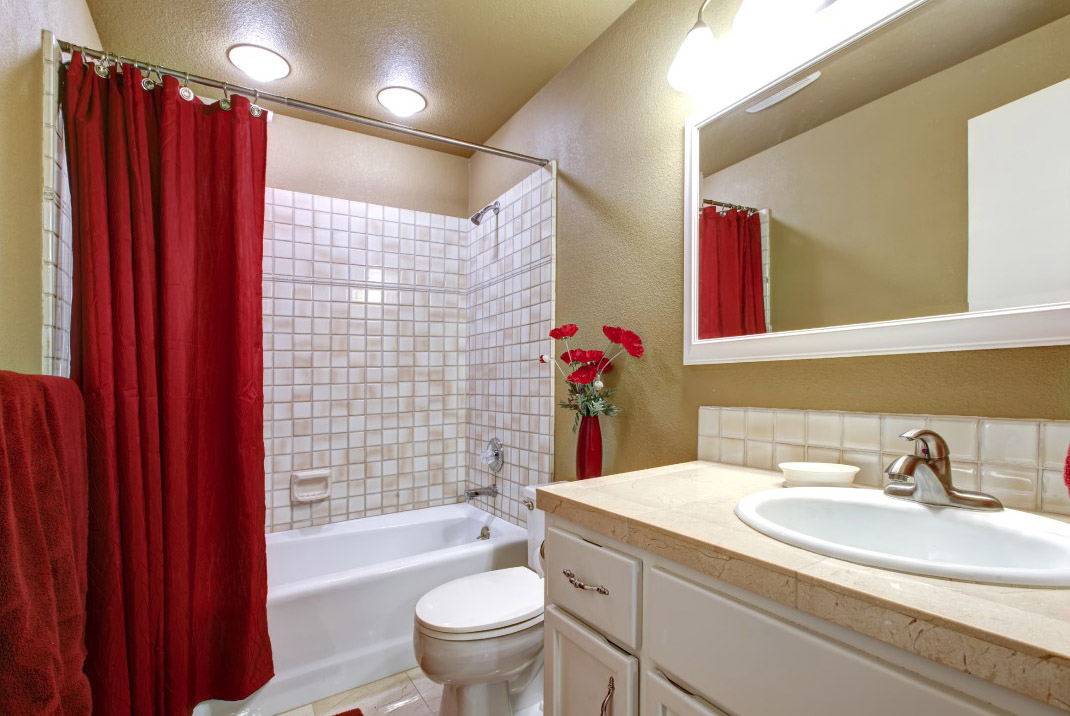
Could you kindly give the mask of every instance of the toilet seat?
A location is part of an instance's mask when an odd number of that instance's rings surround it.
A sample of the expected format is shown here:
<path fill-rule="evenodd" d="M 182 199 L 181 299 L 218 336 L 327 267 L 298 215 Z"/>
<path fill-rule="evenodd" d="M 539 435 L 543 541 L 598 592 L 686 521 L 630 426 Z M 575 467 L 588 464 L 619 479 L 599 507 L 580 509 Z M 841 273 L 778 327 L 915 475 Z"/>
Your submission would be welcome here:
<path fill-rule="evenodd" d="M 530 619 L 511 625 L 494 629 L 472 632 L 447 632 L 437 631 L 417 622 L 416 630 L 422 634 L 431 638 L 447 641 L 475 641 L 495 638 L 509 635 L 543 624 L 543 613 Z"/>
<path fill-rule="evenodd" d="M 429 636 L 449 640 L 471 640 L 491 638 L 517 632 L 541 623 L 544 603 L 544 580 L 527 567 L 515 567 L 476 574 L 454 580 L 429 591 L 418 601 L 415 612 L 417 629 Z"/>

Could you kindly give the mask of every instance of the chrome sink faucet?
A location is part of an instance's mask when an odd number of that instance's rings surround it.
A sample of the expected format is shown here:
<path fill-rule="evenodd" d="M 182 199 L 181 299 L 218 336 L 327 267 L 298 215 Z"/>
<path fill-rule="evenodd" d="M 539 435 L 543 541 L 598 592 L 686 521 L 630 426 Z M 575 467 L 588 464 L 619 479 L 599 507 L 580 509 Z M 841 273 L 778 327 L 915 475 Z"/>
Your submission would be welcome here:
<path fill-rule="evenodd" d="M 924 504 L 987 511 L 1003 510 L 1002 502 L 989 494 L 956 488 L 953 484 L 949 450 L 946 441 L 936 432 L 926 429 L 914 429 L 899 435 L 903 439 L 915 442 L 915 454 L 898 457 L 885 471 L 893 481 L 884 488 L 884 493 L 892 497 L 913 500 Z M 912 477 L 913 483 L 907 482 Z"/>

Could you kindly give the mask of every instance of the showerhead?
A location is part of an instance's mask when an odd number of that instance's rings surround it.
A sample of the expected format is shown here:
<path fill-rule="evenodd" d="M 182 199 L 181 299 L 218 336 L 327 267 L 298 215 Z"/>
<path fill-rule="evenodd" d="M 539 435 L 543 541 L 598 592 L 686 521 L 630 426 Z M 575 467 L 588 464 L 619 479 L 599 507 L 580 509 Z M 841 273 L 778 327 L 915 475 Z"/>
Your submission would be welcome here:
<path fill-rule="evenodd" d="M 500 201 L 496 201 L 486 206 L 471 216 L 470 221 L 475 225 L 480 225 L 485 216 L 489 212 L 493 212 L 494 215 L 498 215 L 500 211 Z"/>

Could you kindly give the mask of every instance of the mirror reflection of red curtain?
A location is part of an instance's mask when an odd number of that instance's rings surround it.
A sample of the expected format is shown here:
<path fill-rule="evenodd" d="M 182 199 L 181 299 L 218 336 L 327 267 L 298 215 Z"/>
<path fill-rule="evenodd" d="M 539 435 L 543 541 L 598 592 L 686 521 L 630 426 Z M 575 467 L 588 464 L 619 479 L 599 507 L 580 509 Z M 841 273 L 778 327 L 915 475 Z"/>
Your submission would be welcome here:
<path fill-rule="evenodd" d="M 154 90 L 143 89 L 140 72 L 130 67 L 102 78 L 76 52 L 67 71 L 64 103 L 76 241 L 76 325 L 81 325 L 79 379 L 86 405 L 89 482 L 89 522 L 86 671 L 92 687 L 93 712 L 99 716 L 188 716 L 195 703 L 211 698 L 237 700 L 247 696 L 272 677 L 273 663 L 267 628 L 263 416 L 262 249 L 267 131 L 264 117 L 251 117 L 249 100 L 235 95 L 232 110 L 180 98 L 180 85 L 170 75 Z"/>
<path fill-rule="evenodd" d="M 762 283 L 761 240 L 760 218 L 758 214 L 733 210 L 722 213 L 713 205 L 703 209 L 700 220 L 699 242 L 698 311 L 698 339 L 708 339 L 762 333 L 766 332 Z"/>

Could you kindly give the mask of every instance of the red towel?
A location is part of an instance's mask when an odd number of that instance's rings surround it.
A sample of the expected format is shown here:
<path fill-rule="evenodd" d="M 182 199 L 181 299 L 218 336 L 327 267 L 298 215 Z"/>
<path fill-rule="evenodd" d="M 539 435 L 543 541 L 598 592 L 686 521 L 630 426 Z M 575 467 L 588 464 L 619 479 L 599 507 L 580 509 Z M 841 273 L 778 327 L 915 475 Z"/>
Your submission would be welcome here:
<path fill-rule="evenodd" d="M 24 376 L 0 370 L 0 696 L 0 715 L 86 716 L 91 712 L 90 685 L 82 670 L 86 652 L 84 644 L 88 510 L 84 406 L 76 384 L 63 378 Z"/>

